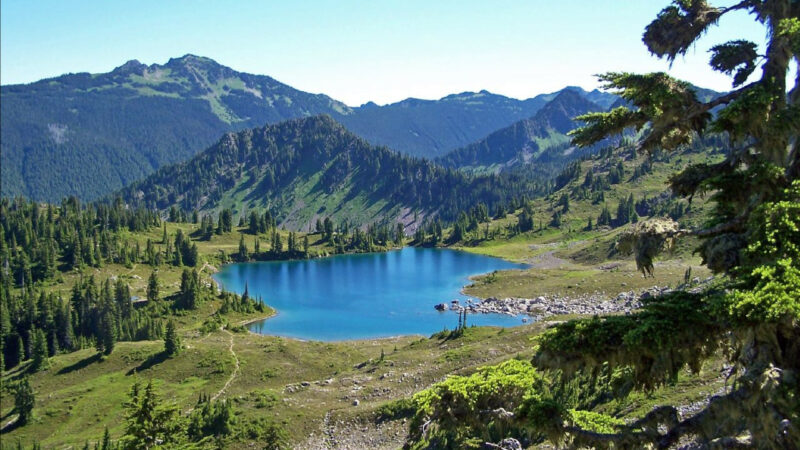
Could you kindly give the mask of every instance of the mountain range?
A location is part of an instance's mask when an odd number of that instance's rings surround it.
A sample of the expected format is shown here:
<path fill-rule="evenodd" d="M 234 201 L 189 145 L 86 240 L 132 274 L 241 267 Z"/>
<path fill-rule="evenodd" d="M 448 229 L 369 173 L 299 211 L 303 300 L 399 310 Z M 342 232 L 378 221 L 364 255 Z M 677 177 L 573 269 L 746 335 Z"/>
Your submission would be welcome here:
<path fill-rule="evenodd" d="M 438 100 L 409 99 L 384 106 L 368 103 L 358 107 L 350 107 L 325 95 L 300 91 L 266 76 L 241 73 L 203 57 L 187 55 L 161 64 L 146 65 L 132 60 L 105 74 L 69 74 L 24 85 L 9 85 L 0 87 L 0 137 L 3 162 L 0 172 L 3 196 L 23 195 L 36 200 L 57 201 L 70 194 L 85 200 L 97 199 L 145 177 L 163 166 L 184 161 L 213 144 L 223 134 L 296 118 L 327 114 L 372 144 L 387 146 L 404 154 L 435 158 L 484 138 L 497 130 L 533 116 L 560 93 L 544 94 L 524 101 L 485 92 L 454 94 Z M 598 91 L 587 92 L 570 86 L 564 90 L 575 92 L 604 108 L 617 100 L 616 96 Z"/>

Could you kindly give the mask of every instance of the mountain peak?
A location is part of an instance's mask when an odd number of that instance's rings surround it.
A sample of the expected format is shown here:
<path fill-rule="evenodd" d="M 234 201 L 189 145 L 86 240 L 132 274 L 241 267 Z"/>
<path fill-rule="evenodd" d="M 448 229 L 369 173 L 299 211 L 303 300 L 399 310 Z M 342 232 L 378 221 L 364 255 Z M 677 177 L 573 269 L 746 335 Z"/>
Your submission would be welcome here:
<path fill-rule="evenodd" d="M 347 135 L 350 139 L 357 140 L 362 139 L 349 131 L 329 114 L 324 113 L 315 115 L 291 119 L 276 124 L 266 125 L 260 129 L 266 132 L 278 129 L 283 130 L 302 130 L 310 136 L 342 134 Z M 248 134 L 252 130 L 244 130 L 237 133 Z"/>
<path fill-rule="evenodd" d="M 587 101 L 583 95 L 580 94 L 584 91 L 578 87 L 567 87 L 559 92 L 555 97 L 549 104 L 557 104 L 557 102 L 562 102 Z"/>
<path fill-rule="evenodd" d="M 140 74 L 143 72 L 146 67 L 147 66 L 135 59 L 132 59 L 121 65 L 113 69 L 112 73 L 119 74 L 133 74 L 131 73 Z"/>
<path fill-rule="evenodd" d="M 569 85 L 562 89 L 559 93 L 561 92 L 568 91 L 576 92 L 582 94 L 588 93 L 583 88 L 579 86 Z"/>
<path fill-rule="evenodd" d="M 496 94 L 492 93 L 487 90 L 482 90 L 478 92 L 467 91 L 455 94 L 451 94 L 441 98 L 440 101 L 468 101 L 478 99 L 506 100 L 507 98 L 501 95 Z"/>
<path fill-rule="evenodd" d="M 546 104 L 541 110 L 537 112 L 535 119 L 550 126 L 561 133 L 565 133 L 574 128 L 575 124 L 573 120 L 574 117 L 580 115 L 590 112 L 604 110 L 604 108 L 589 100 L 583 95 L 572 89 L 564 89 L 551 101 Z"/>
<path fill-rule="evenodd" d="M 164 65 L 167 67 L 183 67 L 192 66 L 215 67 L 224 67 L 213 59 L 192 54 L 187 54 L 176 58 L 172 58 Z"/>
<path fill-rule="evenodd" d="M 309 124 L 317 126 L 321 126 L 333 128 L 338 129 L 344 129 L 344 127 L 329 114 L 319 114 L 317 115 L 295 119 L 303 123 Z"/>

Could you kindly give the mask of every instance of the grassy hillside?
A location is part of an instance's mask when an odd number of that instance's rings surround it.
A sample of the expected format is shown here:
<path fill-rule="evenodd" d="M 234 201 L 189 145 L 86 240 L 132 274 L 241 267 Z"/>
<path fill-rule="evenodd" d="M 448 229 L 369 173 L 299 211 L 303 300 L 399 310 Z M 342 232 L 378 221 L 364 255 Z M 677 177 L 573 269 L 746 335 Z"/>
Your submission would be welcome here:
<path fill-rule="evenodd" d="M 691 268 L 692 277 L 707 278 L 710 274 L 693 251 L 700 242 L 690 237 L 679 239 L 673 249 L 657 263 L 654 278 L 644 277 L 637 269 L 631 256 L 618 253 L 615 246 L 620 233 L 631 224 L 598 226 L 598 217 L 604 206 L 615 216 L 620 202 L 625 202 L 632 194 L 635 204 L 649 198 L 649 214 L 636 215 L 645 220 L 649 215 L 662 216 L 672 215 L 683 225 L 701 224 L 705 221 L 710 207 L 703 198 L 695 198 L 691 205 L 685 200 L 673 197 L 668 191 L 668 179 L 670 175 L 693 163 L 718 161 L 722 159 L 724 146 L 714 146 L 709 140 L 709 146 L 703 150 L 691 148 L 668 157 L 664 155 L 650 159 L 635 154 L 630 147 L 624 147 L 582 160 L 559 177 L 568 181 L 559 189 L 547 196 L 531 200 L 525 207 L 493 217 L 488 223 L 482 223 L 463 240 L 449 245 L 463 250 L 530 264 L 530 270 L 501 271 L 487 276 L 476 277 L 474 284 L 465 289 L 466 293 L 480 297 L 501 296 L 530 298 L 545 294 L 564 295 L 615 294 L 621 291 L 639 290 L 656 286 L 677 286 L 683 283 L 686 270 Z M 586 182 L 588 172 L 596 179 L 607 176 L 621 165 L 624 171 L 620 181 L 593 192 Z M 533 225 L 531 231 L 518 230 L 522 215 L 527 213 Z M 568 212 L 563 213 L 563 196 L 570 198 Z M 557 212 L 560 224 L 553 224 Z M 604 200 L 597 200 L 601 192 Z"/>

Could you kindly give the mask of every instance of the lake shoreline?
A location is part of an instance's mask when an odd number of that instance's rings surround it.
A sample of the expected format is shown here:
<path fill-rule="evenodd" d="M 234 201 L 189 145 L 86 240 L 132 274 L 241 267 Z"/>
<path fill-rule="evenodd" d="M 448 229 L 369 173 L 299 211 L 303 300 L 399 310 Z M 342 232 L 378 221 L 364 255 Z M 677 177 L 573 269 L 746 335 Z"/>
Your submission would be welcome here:
<path fill-rule="evenodd" d="M 380 252 L 336 255 L 308 260 L 312 265 L 304 264 L 306 260 L 289 261 L 283 260 L 226 263 L 212 278 L 219 289 L 241 293 L 247 284 L 251 296 L 262 299 L 276 313 L 240 322 L 251 333 L 305 341 L 335 342 L 373 340 L 388 340 L 411 336 L 428 336 L 456 325 L 455 315 L 442 315 L 433 310 L 433 303 L 461 296 L 471 277 L 502 269 L 523 268 L 527 266 L 491 256 L 477 255 L 458 249 L 408 246 Z M 488 314 L 475 321 L 476 325 L 508 328 L 523 325 L 525 321 L 502 314 Z M 257 324 L 269 321 L 261 332 Z"/>

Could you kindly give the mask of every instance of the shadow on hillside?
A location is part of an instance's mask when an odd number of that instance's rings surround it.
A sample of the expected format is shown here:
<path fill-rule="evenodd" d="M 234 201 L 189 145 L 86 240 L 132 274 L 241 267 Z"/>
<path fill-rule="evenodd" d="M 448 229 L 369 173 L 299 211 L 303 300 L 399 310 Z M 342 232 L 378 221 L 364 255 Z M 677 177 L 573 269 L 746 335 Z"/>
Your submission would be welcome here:
<path fill-rule="evenodd" d="M 15 430 L 17 428 L 21 427 L 18 416 L 16 419 L 11 422 L 5 423 L 0 429 L 0 434 L 5 434 Z M 16 414 L 16 409 L 15 409 L 1 419 L 4 421 L 9 418 L 14 414 Z M 3 447 L 5 448 L 5 444 Z"/>
<path fill-rule="evenodd" d="M 137 367 L 133 368 L 126 373 L 127 376 L 133 375 L 137 373 L 148 369 L 152 367 L 165 361 L 168 357 L 165 351 L 160 352 L 150 356 Z"/>
<path fill-rule="evenodd" d="M 86 367 L 95 362 L 100 361 L 102 355 L 98 352 L 71 365 L 62 368 L 56 373 L 59 375 L 67 374 L 68 373 L 85 368 Z"/>
<path fill-rule="evenodd" d="M 16 407 L 10 410 L 5 414 L 4 415 L 0 415 L 0 422 L 5 422 L 9 419 L 16 414 Z"/>
<path fill-rule="evenodd" d="M 25 361 L 19 365 L 9 372 L 5 372 L 5 379 L 2 381 L 8 385 L 18 382 L 27 376 L 35 372 L 31 371 L 31 370 L 29 361 Z"/>

